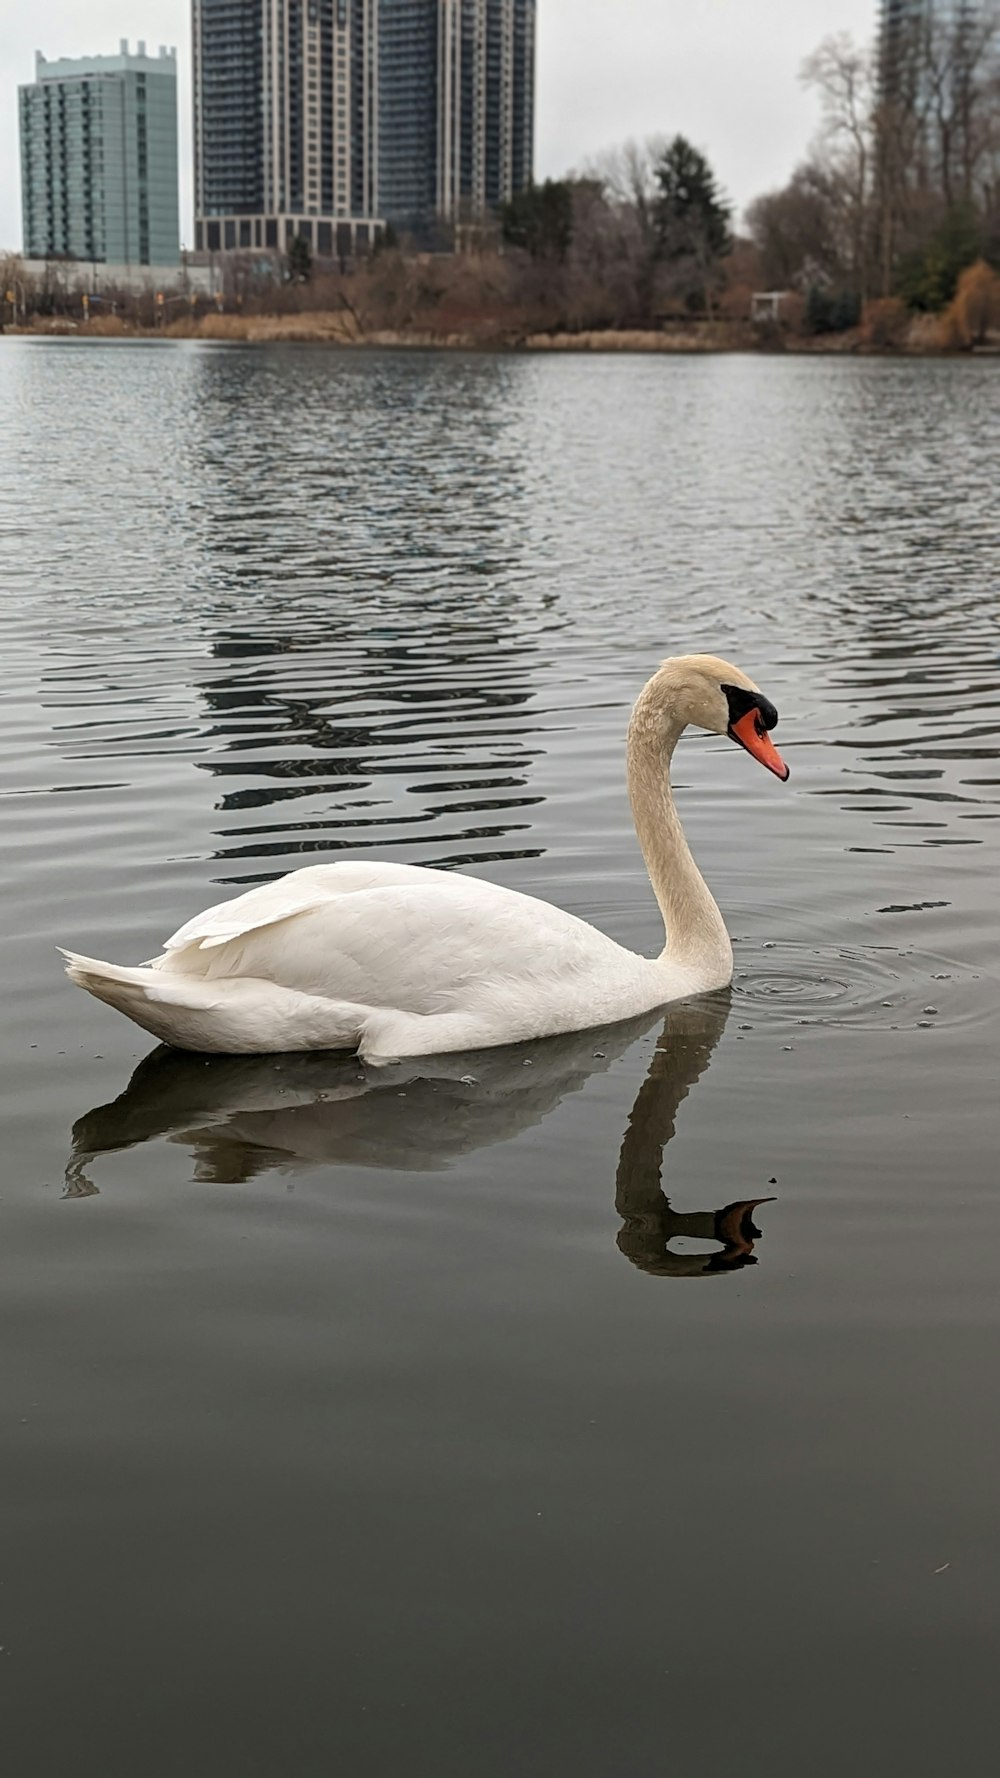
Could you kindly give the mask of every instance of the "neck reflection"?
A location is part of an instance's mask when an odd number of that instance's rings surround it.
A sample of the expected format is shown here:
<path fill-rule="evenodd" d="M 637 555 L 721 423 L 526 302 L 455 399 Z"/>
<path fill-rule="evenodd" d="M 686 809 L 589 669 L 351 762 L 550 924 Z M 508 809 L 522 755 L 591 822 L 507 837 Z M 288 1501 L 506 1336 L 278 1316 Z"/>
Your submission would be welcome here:
<path fill-rule="evenodd" d="M 434 1172 L 540 1124 L 566 1096 L 582 1088 L 593 1075 L 609 1071 L 651 1027 L 648 1017 L 607 1028 L 471 1055 L 428 1058 L 388 1069 L 367 1069 L 353 1056 L 315 1054 L 278 1057 L 202 1057 L 159 1048 L 139 1064 L 121 1097 L 86 1114 L 74 1125 L 64 1196 L 78 1199 L 98 1193 L 92 1170 L 100 1157 L 165 1138 L 190 1150 L 196 1182 L 242 1184 L 273 1171 L 285 1174 L 330 1165 Z M 677 1109 L 707 1068 L 729 1014 L 729 995 L 719 994 L 670 1007 L 625 1128 L 615 1183 L 615 1206 L 622 1221 L 617 1247 L 632 1264 L 652 1276 L 687 1277 L 719 1275 L 755 1263 L 752 1213 L 760 1199 L 735 1202 L 713 1210 L 675 1211 L 661 1188 L 663 1150 L 674 1134 Z M 711 1252 L 684 1250 L 690 1239 L 714 1244 Z"/>
<path fill-rule="evenodd" d="M 761 1198 L 731 1202 L 716 1210 L 677 1211 L 661 1188 L 663 1151 L 675 1133 L 677 1109 L 707 1068 L 728 1016 L 730 1004 L 728 992 L 669 1007 L 646 1078 L 637 1094 L 623 1139 L 616 1176 L 615 1206 L 623 1223 L 616 1240 L 620 1252 L 639 1269 L 656 1277 L 713 1277 L 757 1263 L 753 1248 L 761 1233 L 752 1220 L 753 1209 L 771 1199 Z M 693 1239 L 716 1244 L 715 1251 L 686 1251 L 671 1247 L 673 1242 Z"/>

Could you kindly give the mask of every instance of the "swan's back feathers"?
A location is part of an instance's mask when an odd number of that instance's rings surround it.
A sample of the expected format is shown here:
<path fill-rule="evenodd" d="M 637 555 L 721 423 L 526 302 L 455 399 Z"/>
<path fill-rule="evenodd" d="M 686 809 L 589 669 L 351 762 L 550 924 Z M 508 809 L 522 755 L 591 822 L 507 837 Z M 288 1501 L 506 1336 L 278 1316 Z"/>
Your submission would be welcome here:
<path fill-rule="evenodd" d="M 425 1017 L 454 1012 L 486 996 L 494 1003 L 523 998 L 524 982 L 557 978 L 563 987 L 593 967 L 596 955 L 621 964 L 626 955 L 609 939 L 562 910 L 485 881 L 423 867 L 321 867 L 266 886 L 191 921 L 152 968 L 158 974 L 217 980 L 252 977 L 316 996 Z"/>
<path fill-rule="evenodd" d="M 326 904 L 342 896 L 390 884 L 427 881 L 427 868 L 406 865 L 346 862 L 328 866 L 306 867 L 200 912 L 176 931 L 163 947 L 167 953 L 191 947 L 206 951 Z"/>

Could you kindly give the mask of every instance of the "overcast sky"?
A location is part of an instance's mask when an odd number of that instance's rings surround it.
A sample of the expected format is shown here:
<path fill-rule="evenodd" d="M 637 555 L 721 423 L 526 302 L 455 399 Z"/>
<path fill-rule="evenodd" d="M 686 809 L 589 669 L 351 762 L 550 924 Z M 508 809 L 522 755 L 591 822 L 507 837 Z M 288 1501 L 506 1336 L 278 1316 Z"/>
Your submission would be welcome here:
<path fill-rule="evenodd" d="M 706 150 L 725 188 L 740 209 L 758 193 L 783 183 L 804 151 L 818 121 L 815 100 L 801 89 L 797 76 L 802 60 L 826 34 L 844 29 L 865 41 L 874 31 L 877 0 L 687 0 L 538 0 L 539 23 L 536 168 L 538 177 L 557 176 L 625 138 L 681 131 Z M 143 38 L 154 53 L 161 42 L 179 47 L 182 239 L 191 239 L 189 0 L 0 0 L 0 247 L 18 247 L 21 239 L 16 85 L 34 78 L 34 50 L 50 56 L 114 52 L 121 37 Z"/>

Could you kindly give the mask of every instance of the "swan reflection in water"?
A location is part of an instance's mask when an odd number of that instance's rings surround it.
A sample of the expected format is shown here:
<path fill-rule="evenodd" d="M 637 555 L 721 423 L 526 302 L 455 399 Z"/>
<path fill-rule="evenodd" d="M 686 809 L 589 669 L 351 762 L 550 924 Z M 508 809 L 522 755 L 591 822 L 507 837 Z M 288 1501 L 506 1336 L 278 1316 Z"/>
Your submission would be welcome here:
<path fill-rule="evenodd" d="M 197 1182 L 242 1183 L 265 1173 L 334 1164 L 412 1171 L 439 1170 L 477 1149 L 492 1146 L 538 1124 L 568 1095 L 608 1068 L 662 1015 L 657 1014 L 603 1028 L 479 1053 L 417 1059 L 391 1067 L 367 1068 L 354 1056 L 313 1052 L 275 1057 L 198 1056 L 161 1047 L 141 1062 L 121 1097 L 86 1114 L 74 1124 L 72 1153 L 66 1172 L 66 1196 L 81 1197 L 97 1192 L 87 1170 L 99 1156 L 163 1138 L 190 1148 Z M 713 1276 L 755 1263 L 753 1210 L 766 1199 L 739 1200 L 715 1210 L 677 1212 L 660 1188 L 663 1149 L 673 1135 L 678 1107 L 708 1066 L 730 1010 L 728 992 L 670 1006 L 625 1129 L 615 1181 L 615 1207 L 623 1222 L 616 1241 L 621 1254 L 645 1273 L 666 1277 Z M 716 1243 L 715 1251 L 675 1251 L 672 1242 L 684 1238 Z"/>

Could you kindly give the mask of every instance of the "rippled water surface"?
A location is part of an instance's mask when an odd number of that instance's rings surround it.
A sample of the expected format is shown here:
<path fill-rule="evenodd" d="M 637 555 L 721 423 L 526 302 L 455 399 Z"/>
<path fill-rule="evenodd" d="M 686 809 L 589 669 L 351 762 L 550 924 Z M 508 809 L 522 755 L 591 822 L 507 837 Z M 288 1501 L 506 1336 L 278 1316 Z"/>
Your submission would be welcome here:
<path fill-rule="evenodd" d="M 1000 1264 L 997 885 L 1000 868 L 1000 364 L 338 355 L 328 351 L 1 341 L 3 1047 L 0 1701 L 11 1773 L 109 1778 L 468 1778 L 827 1778 L 988 1772 L 995 1759 Z M 336 1056 L 212 1060 L 174 1055 L 64 981 L 54 945 L 138 962 L 195 909 L 298 865 L 359 853 L 472 872 L 554 899 L 640 950 L 658 947 L 657 919 L 623 796 L 623 742 L 629 702 L 660 657 L 698 647 L 737 659 L 779 706 L 787 787 L 722 740 L 689 735 L 674 766 L 686 830 L 737 941 L 734 993 L 611 1030 L 382 1072 Z"/>

